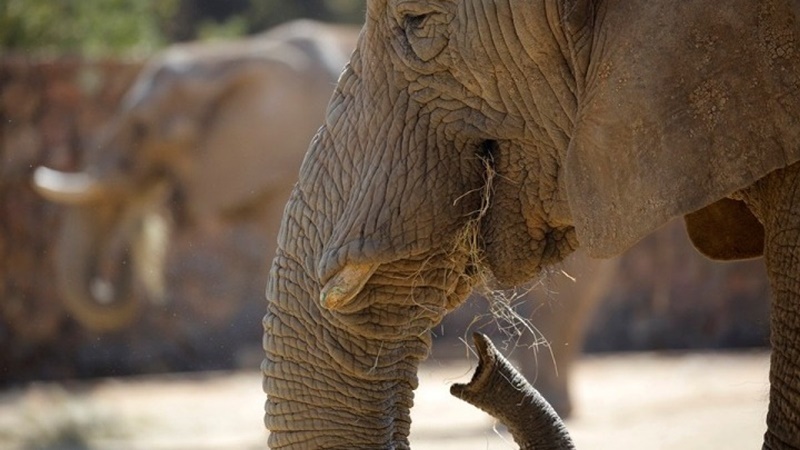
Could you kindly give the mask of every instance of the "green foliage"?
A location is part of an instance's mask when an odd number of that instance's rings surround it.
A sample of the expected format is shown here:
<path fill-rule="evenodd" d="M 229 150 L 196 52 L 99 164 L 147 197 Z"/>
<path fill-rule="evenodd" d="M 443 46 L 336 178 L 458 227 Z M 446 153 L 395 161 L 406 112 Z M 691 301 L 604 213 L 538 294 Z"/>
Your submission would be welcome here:
<path fill-rule="evenodd" d="M 336 21 L 355 24 L 362 24 L 365 17 L 365 0 L 323 0 L 330 13 L 332 19 Z"/>
<path fill-rule="evenodd" d="M 233 19 L 237 20 L 236 24 L 244 24 L 244 34 L 250 34 L 260 32 L 287 21 L 299 18 L 310 18 L 330 22 L 350 23 L 357 24 L 363 23 L 364 18 L 365 0 L 250 0 L 249 4 L 240 12 L 228 19 L 228 22 Z"/>
<path fill-rule="evenodd" d="M 40 53 L 71 53 L 91 56 L 129 54 L 148 54 L 173 40 L 223 38 L 230 38 L 259 32 L 289 20 L 304 17 L 331 22 L 362 23 L 364 14 L 365 0 L 237 0 L 222 4 L 216 0 L 0 0 L 0 51 L 20 51 Z"/>
<path fill-rule="evenodd" d="M 163 22 L 176 12 L 179 0 L 0 0 L 0 51 L 30 51 L 52 53 L 72 53 L 94 56 L 98 55 L 137 52 L 148 52 L 166 43 L 161 31 Z"/>
<path fill-rule="evenodd" d="M 210 20 L 205 21 L 200 24 L 197 30 L 197 37 L 201 40 L 228 39 L 242 36 L 248 34 L 248 26 L 247 21 L 243 15 L 235 15 L 221 22 Z"/>

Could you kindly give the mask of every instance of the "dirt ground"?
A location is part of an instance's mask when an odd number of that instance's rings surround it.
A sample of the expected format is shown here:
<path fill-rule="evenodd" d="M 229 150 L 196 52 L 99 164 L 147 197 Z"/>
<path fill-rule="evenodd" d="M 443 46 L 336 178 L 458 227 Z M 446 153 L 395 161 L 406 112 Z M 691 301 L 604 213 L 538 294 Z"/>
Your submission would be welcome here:
<path fill-rule="evenodd" d="M 0 393 L 0 449 L 108 449 L 113 450 L 264 449 L 266 433 L 262 425 L 263 396 L 258 371 L 98 380 L 92 383 L 34 384 L 27 388 Z M 567 421 L 578 449 L 720 449 L 760 449 L 768 390 L 768 355 L 764 352 L 742 352 L 738 353 L 634 354 L 587 357 L 579 362 L 573 381 L 578 403 L 575 418 Z M 412 445 L 415 450 L 482 449 L 517 449 L 508 436 L 497 430 L 489 416 L 448 395 L 449 384 L 469 380 L 475 360 L 459 362 L 430 360 L 420 371 L 421 382 L 413 412 Z"/>

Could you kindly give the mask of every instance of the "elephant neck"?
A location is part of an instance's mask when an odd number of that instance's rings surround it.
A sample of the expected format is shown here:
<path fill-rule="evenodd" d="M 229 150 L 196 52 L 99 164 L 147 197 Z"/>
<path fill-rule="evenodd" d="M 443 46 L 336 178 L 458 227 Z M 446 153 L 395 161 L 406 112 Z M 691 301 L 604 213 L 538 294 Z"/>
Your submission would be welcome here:
<path fill-rule="evenodd" d="M 800 162 L 788 167 L 775 171 L 741 193 L 741 197 L 763 224 L 765 233 L 764 256 L 772 291 L 771 320 L 771 347 L 769 411 L 767 418 L 768 429 L 765 435 L 764 448 L 800 448 L 800 364 L 800 285 L 797 275 L 800 270 L 800 185 Z"/>

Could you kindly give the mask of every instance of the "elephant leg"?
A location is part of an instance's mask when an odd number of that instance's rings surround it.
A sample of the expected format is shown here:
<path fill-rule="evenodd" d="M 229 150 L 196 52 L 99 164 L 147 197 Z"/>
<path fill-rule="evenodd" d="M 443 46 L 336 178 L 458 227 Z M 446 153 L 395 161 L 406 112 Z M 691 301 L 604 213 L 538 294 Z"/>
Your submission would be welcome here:
<path fill-rule="evenodd" d="M 774 172 L 741 193 L 742 197 L 765 227 L 764 255 L 772 290 L 771 333 L 770 394 L 767 421 L 768 429 L 765 435 L 764 449 L 796 449 L 800 447 L 800 164 L 796 164 Z"/>

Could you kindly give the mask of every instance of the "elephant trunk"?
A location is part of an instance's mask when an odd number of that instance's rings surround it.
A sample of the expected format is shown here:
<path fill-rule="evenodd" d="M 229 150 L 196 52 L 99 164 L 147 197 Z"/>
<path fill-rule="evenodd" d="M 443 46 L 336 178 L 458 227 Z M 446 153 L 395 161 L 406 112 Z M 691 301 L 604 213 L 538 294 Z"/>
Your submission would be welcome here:
<path fill-rule="evenodd" d="M 285 211 L 267 291 L 268 308 L 264 321 L 264 389 L 267 395 L 265 423 L 270 432 L 269 445 L 273 448 L 409 448 L 410 415 L 419 363 L 428 356 L 431 345 L 430 329 L 465 299 L 474 284 L 475 252 L 465 250 L 476 248 L 476 219 L 469 221 L 480 208 L 480 196 L 465 181 L 480 180 L 480 163 L 469 146 L 470 166 L 453 177 L 424 176 L 433 168 L 442 164 L 443 155 L 404 160 L 400 141 L 425 142 L 430 116 L 411 104 L 400 119 L 376 126 L 375 117 L 389 117 L 393 104 L 408 104 L 408 100 L 391 98 L 383 83 L 367 82 L 364 70 L 383 70 L 377 65 L 363 66 L 357 49 L 341 77 L 323 125 L 312 143 Z M 393 177 L 403 171 L 419 174 L 408 182 L 399 182 Z M 359 138 L 372 129 L 381 136 L 372 141 Z"/>
<path fill-rule="evenodd" d="M 267 292 L 269 304 L 263 323 L 265 332 L 264 345 L 266 357 L 262 365 L 264 380 L 263 388 L 267 395 L 265 423 L 270 432 L 269 448 L 407 448 L 413 392 L 417 385 L 417 369 L 419 362 L 427 356 L 431 345 L 428 331 L 434 319 L 423 314 L 404 324 L 401 318 L 406 316 L 403 305 L 388 303 L 346 313 L 326 308 L 320 301 L 320 289 L 300 263 L 280 252 L 273 265 Z M 378 284 L 379 273 L 363 287 L 365 291 L 380 291 Z M 393 317 L 394 326 L 374 323 L 371 319 L 378 316 Z"/>
<path fill-rule="evenodd" d="M 477 333 L 473 336 L 479 358 L 479 364 L 472 380 L 467 384 L 456 384 L 451 387 L 451 394 L 487 412 L 506 426 L 522 450 L 566 450 L 575 448 L 573 443 L 563 423 L 553 408 L 497 350 L 488 338 L 484 335 Z"/>
<path fill-rule="evenodd" d="M 147 296 L 154 300 L 160 300 L 163 295 L 163 282 L 166 247 L 169 231 L 168 216 L 163 206 L 171 192 L 167 181 L 158 181 L 134 188 L 133 180 L 119 173 L 99 177 L 88 172 L 62 172 L 39 166 L 33 174 L 32 187 L 44 198 L 66 206 L 57 252 L 57 282 L 67 309 L 84 327 L 97 332 L 107 332 L 120 329 L 132 323 L 138 315 L 141 304 L 134 290 L 134 283 L 143 287 Z"/>
<path fill-rule="evenodd" d="M 302 176 L 285 211 L 276 258 L 272 264 L 267 291 L 267 313 L 263 320 L 265 360 L 262 365 L 264 390 L 267 395 L 265 424 L 270 432 L 269 448 L 409 448 L 410 416 L 419 363 L 428 356 L 431 346 L 430 331 L 449 309 L 465 298 L 472 286 L 463 275 L 469 257 L 446 253 L 427 253 L 391 261 L 347 261 L 327 277 L 321 277 L 318 270 L 326 254 L 337 254 L 324 244 L 332 234 L 331 212 L 324 203 L 332 198 L 308 192 Z M 313 178 L 312 186 L 323 184 L 318 178 Z"/>
<path fill-rule="evenodd" d="M 139 302 L 133 294 L 132 283 L 132 265 L 123 260 L 124 255 L 119 255 L 112 267 L 103 267 L 101 257 L 103 242 L 99 237 L 104 234 L 97 216 L 104 212 L 92 206 L 71 207 L 65 214 L 57 246 L 56 264 L 57 268 L 57 283 L 68 311 L 73 314 L 75 319 L 88 329 L 98 332 L 106 332 L 119 329 L 135 320 L 139 311 Z M 109 275 L 113 282 L 102 276 L 101 272 Z"/>

